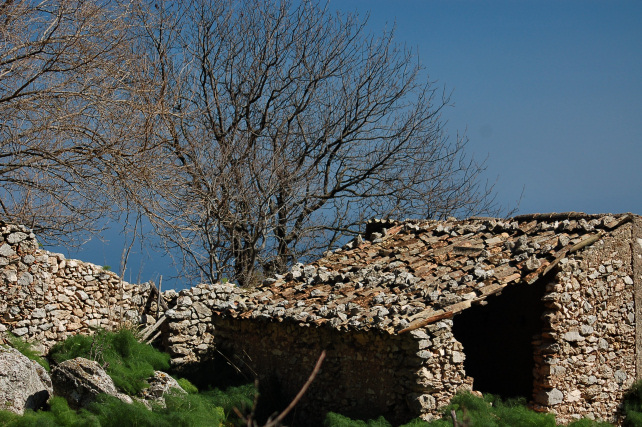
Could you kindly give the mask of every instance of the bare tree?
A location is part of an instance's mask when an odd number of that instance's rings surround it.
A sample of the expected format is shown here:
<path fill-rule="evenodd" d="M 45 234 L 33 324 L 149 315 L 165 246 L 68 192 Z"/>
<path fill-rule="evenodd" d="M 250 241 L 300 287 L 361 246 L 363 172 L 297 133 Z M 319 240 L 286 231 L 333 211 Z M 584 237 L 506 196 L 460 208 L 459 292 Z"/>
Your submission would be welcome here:
<path fill-rule="evenodd" d="M 141 128 L 137 120 L 145 116 L 137 113 L 142 86 L 137 79 L 145 76 L 138 70 L 142 61 L 135 48 L 130 29 L 132 4 L 108 0 L 96 1 L 70 0 L 5 0 L 0 6 L 0 219 L 29 225 L 46 240 L 61 242 L 99 229 L 106 214 L 113 210 L 116 193 L 121 191 L 123 177 L 135 166 L 143 148 L 136 130 Z"/>
<path fill-rule="evenodd" d="M 154 158 L 159 175 L 141 180 L 137 202 L 146 213 L 169 251 L 180 250 L 186 270 L 209 281 L 231 278 L 243 285 L 253 284 L 265 273 L 283 272 L 291 263 L 316 256 L 362 230 L 364 222 L 373 217 L 411 217 L 432 218 L 488 212 L 494 208 L 492 192 L 478 182 L 484 167 L 465 155 L 466 138 L 451 140 L 444 134 L 441 112 L 449 103 L 448 96 L 430 82 L 412 52 L 393 43 L 393 32 L 369 36 L 357 16 L 333 14 L 315 2 L 198 0 L 188 5 L 154 2 L 155 7 L 137 12 L 150 63 L 146 73 L 158 82 L 156 91 L 149 95 L 150 114 L 147 137 L 157 149 Z"/>

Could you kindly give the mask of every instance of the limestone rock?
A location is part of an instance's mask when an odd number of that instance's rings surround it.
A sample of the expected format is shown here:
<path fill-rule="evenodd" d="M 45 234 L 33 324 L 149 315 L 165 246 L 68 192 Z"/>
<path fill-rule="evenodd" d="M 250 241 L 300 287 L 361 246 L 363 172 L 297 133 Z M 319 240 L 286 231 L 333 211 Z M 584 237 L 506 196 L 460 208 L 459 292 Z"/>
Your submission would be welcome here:
<path fill-rule="evenodd" d="M 37 409 L 43 406 L 52 394 L 52 385 L 47 372 L 38 364 L 30 360 L 16 349 L 0 347 L 0 408 L 19 414 L 23 414 L 25 409 Z"/>
<path fill-rule="evenodd" d="M 66 398 L 71 408 L 78 409 L 84 407 L 93 402 L 98 394 L 104 393 L 118 398 L 122 401 L 128 403 L 133 403 L 130 397 L 118 392 L 112 380 L 97 362 L 82 358 L 77 358 L 65 361 L 53 368 L 51 376 L 54 391 L 56 396 L 61 396 Z"/>
<path fill-rule="evenodd" d="M 157 403 L 164 407 L 164 397 L 168 392 L 183 394 L 187 394 L 187 392 L 180 386 L 176 380 L 166 373 L 161 371 L 155 371 L 154 376 L 148 379 L 149 387 L 141 391 L 139 395 L 144 401 Z"/>

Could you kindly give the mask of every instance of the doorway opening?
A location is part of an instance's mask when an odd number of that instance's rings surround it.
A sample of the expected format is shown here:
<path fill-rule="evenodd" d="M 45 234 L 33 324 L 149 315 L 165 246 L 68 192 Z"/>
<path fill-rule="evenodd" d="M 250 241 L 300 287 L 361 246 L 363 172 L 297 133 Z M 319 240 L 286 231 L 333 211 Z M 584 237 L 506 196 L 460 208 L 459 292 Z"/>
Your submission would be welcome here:
<path fill-rule="evenodd" d="M 532 399 L 533 387 L 534 350 L 532 343 L 534 336 L 541 336 L 543 323 L 541 317 L 545 309 L 542 299 L 545 293 L 545 283 L 541 280 L 531 285 L 519 284 L 506 287 L 500 295 L 487 297 L 487 306 L 474 306 L 455 316 L 453 324 L 453 334 L 463 345 L 466 356 L 464 363 L 466 373 L 474 379 L 473 388 L 484 393 L 490 393 L 498 395 L 505 399 L 523 397 L 528 400 Z"/>

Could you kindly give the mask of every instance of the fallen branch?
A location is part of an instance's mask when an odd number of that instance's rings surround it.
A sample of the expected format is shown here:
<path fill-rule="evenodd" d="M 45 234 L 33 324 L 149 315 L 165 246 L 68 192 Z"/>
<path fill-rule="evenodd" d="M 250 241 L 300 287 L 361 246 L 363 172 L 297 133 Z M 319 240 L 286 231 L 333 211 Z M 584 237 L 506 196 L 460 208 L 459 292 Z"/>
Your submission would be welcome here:
<path fill-rule="evenodd" d="M 267 423 L 264 427 L 272 427 L 278 425 L 288 414 L 296 405 L 305 393 L 313 381 L 320 370 L 322 363 L 325 358 L 326 354 L 326 350 L 323 350 L 313 370 L 308 379 L 299 391 L 295 397 L 285 410 L 281 412 L 278 417 L 274 420 Z"/>
<path fill-rule="evenodd" d="M 399 331 L 398 334 L 406 333 L 411 331 L 422 327 L 437 321 L 452 317 L 455 313 L 452 311 L 448 311 L 443 313 L 442 313 L 414 322 L 409 326 Z"/>
<path fill-rule="evenodd" d="M 297 394 L 287 407 L 273 420 L 270 417 L 264 427 L 274 427 L 280 425 L 282 422 L 292 410 L 299 402 L 312 383 L 319 372 L 322 364 L 326 356 L 326 351 L 323 349 L 318 359 L 312 372 Z M 247 427 L 254 427 L 258 424 L 253 420 L 254 415 L 254 411 L 257 405 L 257 396 L 255 396 L 254 406 L 250 415 L 246 417 L 235 407 L 233 409 L 236 414 L 240 418 L 246 423 Z M 257 390 L 258 388 L 258 382 L 257 384 Z"/>

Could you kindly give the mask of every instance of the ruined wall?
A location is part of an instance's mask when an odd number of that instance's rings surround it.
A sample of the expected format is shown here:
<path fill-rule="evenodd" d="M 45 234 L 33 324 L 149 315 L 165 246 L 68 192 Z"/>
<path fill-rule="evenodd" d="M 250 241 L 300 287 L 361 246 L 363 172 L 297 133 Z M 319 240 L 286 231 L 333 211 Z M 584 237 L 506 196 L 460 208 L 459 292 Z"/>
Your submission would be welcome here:
<path fill-rule="evenodd" d="M 141 319 L 142 310 L 150 291 L 150 284 L 135 285 L 124 282 L 115 274 L 90 263 L 67 259 L 62 255 L 40 249 L 35 235 L 23 226 L 0 223 L 0 311 L 0 332 L 8 331 L 18 336 L 41 343 L 46 349 L 71 334 L 89 333 L 92 327 L 110 328 L 125 323 L 138 323 Z"/>
<path fill-rule="evenodd" d="M 215 358 L 236 365 L 249 382 L 257 376 L 264 387 L 268 387 L 272 396 L 275 390 L 281 392 L 280 403 L 287 404 L 293 398 L 309 376 L 321 352 L 326 349 L 327 353 L 321 372 L 296 409 L 298 421 L 322 420 L 326 411 L 339 412 L 352 417 L 366 419 L 382 415 L 394 423 L 401 423 L 422 415 L 429 419 L 437 415 L 440 407 L 447 404 L 456 391 L 461 388 L 470 389 L 472 380 L 464 375 L 463 366 L 464 356 L 461 345 L 452 335 L 452 320 L 445 320 L 406 334 L 394 335 L 380 331 L 349 331 L 327 326 L 302 325 L 294 321 L 275 318 L 245 316 L 241 319 L 227 313 L 217 313 L 215 308 L 228 304 L 238 307 L 244 304 L 242 294 L 229 285 L 200 285 L 179 293 L 175 308 L 166 313 L 169 319 L 165 335 L 165 344 L 175 367 L 185 369 Z"/>
<path fill-rule="evenodd" d="M 548 310 L 543 317 L 545 324 L 542 339 L 535 342 L 536 352 L 535 389 L 534 398 L 537 403 L 556 413 L 559 422 L 567 422 L 583 417 L 601 419 L 612 422 L 621 422 L 619 407 L 623 395 L 635 380 L 635 331 L 634 278 L 631 262 L 632 225 L 627 223 L 589 247 L 561 261 L 558 273 L 547 285 L 547 294 L 544 298 Z"/>

